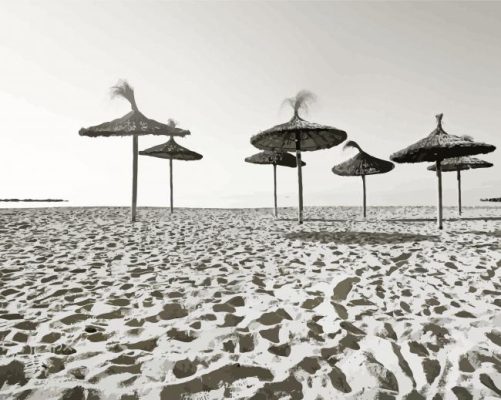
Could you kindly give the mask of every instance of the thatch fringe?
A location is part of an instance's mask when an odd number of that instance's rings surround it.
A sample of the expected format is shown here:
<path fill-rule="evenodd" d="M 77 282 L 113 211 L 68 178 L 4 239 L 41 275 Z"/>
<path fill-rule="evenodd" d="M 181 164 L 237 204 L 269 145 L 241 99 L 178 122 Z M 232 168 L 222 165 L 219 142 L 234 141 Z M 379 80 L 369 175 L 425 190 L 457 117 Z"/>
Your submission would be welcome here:
<path fill-rule="evenodd" d="M 126 80 L 119 80 L 116 85 L 111 87 L 111 98 L 120 97 L 125 98 L 131 105 L 132 111 L 139 111 L 137 105 L 135 101 L 134 90 Z"/>
<path fill-rule="evenodd" d="M 160 144 L 139 152 L 140 155 L 148 156 L 166 159 L 181 160 L 188 161 L 195 160 L 199 160 L 203 158 L 202 154 L 197 153 L 182 146 L 177 143 L 172 136 L 166 143 Z"/>
<path fill-rule="evenodd" d="M 284 166 L 293 168 L 297 168 L 297 161 L 295 156 L 286 152 L 274 151 L 263 151 L 250 156 L 245 158 L 245 162 L 256 164 L 269 165 L 275 164 L 280 166 Z M 301 166 L 306 166 L 305 162 L 301 161 Z"/>
<path fill-rule="evenodd" d="M 442 172 L 460 171 L 464 170 L 486 168 L 490 168 L 494 164 L 474 157 L 464 156 L 462 157 L 447 158 L 441 162 L 441 168 Z M 436 171 L 436 164 L 431 164 L 427 169 L 431 171 Z"/>

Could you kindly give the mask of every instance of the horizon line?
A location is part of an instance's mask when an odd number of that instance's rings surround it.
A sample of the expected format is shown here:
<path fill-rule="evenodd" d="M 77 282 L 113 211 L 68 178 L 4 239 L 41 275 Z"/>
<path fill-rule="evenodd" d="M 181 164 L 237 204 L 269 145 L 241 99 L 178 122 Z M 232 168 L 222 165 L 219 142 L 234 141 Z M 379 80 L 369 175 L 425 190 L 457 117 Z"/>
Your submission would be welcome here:
<path fill-rule="evenodd" d="M 179 206 L 174 209 L 195 210 L 203 209 L 208 210 L 266 210 L 273 209 L 273 206 L 249 207 L 189 207 Z M 50 207 L 51 208 L 120 208 L 131 209 L 130 205 L 123 206 L 111 205 L 66 205 L 62 206 Z M 370 208 L 387 208 L 410 207 L 418 208 L 431 207 L 437 207 L 433 204 L 425 205 L 415 205 L 403 204 L 401 205 L 371 205 Z M 319 206 L 305 206 L 304 209 L 311 208 L 362 208 L 362 206 L 356 205 L 321 205 Z M 478 205 L 463 206 L 463 208 L 483 208 L 488 207 L 490 208 L 501 207 L 501 205 L 495 205 L 489 206 L 485 204 Z M 142 208 L 143 209 L 149 208 L 150 209 L 169 209 L 169 206 L 137 206 L 138 209 Z M 283 207 L 278 207 L 278 209 L 295 209 L 298 207 L 292 206 L 287 206 Z M 444 205 L 443 208 L 457 208 L 457 205 Z M 0 207 L 0 209 L 15 209 L 19 207 Z M 68 202 L 68 200 L 51 200 L 55 202 Z M 44 200 L 33 200 L 33 202 L 44 202 Z M 48 207 L 35 207 L 38 208 L 50 208 Z"/>

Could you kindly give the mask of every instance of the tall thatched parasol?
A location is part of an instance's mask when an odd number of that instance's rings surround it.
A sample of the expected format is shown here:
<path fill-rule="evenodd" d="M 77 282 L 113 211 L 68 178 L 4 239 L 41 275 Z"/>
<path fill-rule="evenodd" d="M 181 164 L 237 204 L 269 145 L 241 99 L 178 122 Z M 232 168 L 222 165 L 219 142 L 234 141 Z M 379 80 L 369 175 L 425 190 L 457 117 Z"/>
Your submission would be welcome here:
<path fill-rule="evenodd" d="M 348 141 L 345 145 L 344 148 L 350 147 L 358 149 L 358 153 L 353 157 L 348 160 L 336 165 L 332 169 L 332 173 L 342 176 L 361 176 L 363 184 L 363 217 L 366 218 L 366 181 L 365 179 L 366 175 L 372 175 L 390 172 L 394 167 L 394 163 L 374 157 L 364 152 L 356 142 L 352 141 Z"/>
<path fill-rule="evenodd" d="M 441 170 L 444 172 L 450 172 L 457 171 L 458 195 L 458 211 L 459 215 L 462 215 L 462 208 L 461 185 L 461 171 L 464 170 L 486 168 L 492 167 L 493 164 L 483 160 L 476 158 L 463 156 L 465 157 L 458 157 L 446 159 L 441 163 Z M 436 165 L 430 165 L 427 170 L 436 171 Z"/>
<path fill-rule="evenodd" d="M 191 133 L 187 130 L 179 129 L 153 120 L 146 117 L 139 111 L 135 101 L 134 92 L 133 88 L 124 80 L 118 82 L 111 90 L 112 97 L 122 97 L 129 101 L 131 105 L 132 111 L 120 118 L 95 126 L 80 129 L 79 135 L 83 136 L 96 137 L 102 136 L 106 137 L 127 136 L 132 136 L 133 141 L 132 202 L 132 209 L 131 216 L 132 222 L 136 222 L 137 190 L 138 150 L 138 136 L 149 135 L 185 136 Z"/>
<path fill-rule="evenodd" d="M 347 136 L 346 132 L 329 126 L 313 123 L 302 119 L 299 115 L 299 111 L 307 109 L 309 103 L 315 99 L 315 96 L 310 92 L 302 90 L 296 96 L 285 101 L 293 108 L 294 114 L 291 120 L 283 124 L 277 125 L 267 130 L 261 132 L 253 136 L 250 141 L 256 147 L 262 150 L 281 151 L 295 151 L 296 155 L 298 176 L 298 196 L 299 200 L 298 217 L 298 221 L 301 225 L 303 221 L 303 195 L 301 161 L 301 151 L 312 151 L 331 148 L 343 142 Z"/>
<path fill-rule="evenodd" d="M 200 154 L 192 151 L 176 143 L 172 136 L 166 143 L 155 146 L 139 152 L 140 155 L 148 156 L 165 159 L 169 159 L 170 179 L 170 212 L 173 213 L 173 160 L 182 160 L 186 161 L 199 160 L 204 157 Z M 169 120 L 169 126 L 175 128 L 176 123 L 172 120 Z"/>
<path fill-rule="evenodd" d="M 439 230 L 443 228 L 442 219 L 442 182 L 441 165 L 443 160 L 449 158 L 489 153 L 495 150 L 495 146 L 483 143 L 475 142 L 470 138 L 466 136 L 457 136 L 451 135 L 444 131 L 442 127 L 442 123 L 443 113 L 436 116 L 437 122 L 437 127 L 431 134 L 406 148 L 391 155 L 390 159 L 395 162 L 404 163 L 427 162 L 435 162 L 438 181 L 438 195 L 437 222 Z"/>
<path fill-rule="evenodd" d="M 250 156 L 245 158 L 245 161 L 249 163 L 258 164 L 268 165 L 273 164 L 274 190 L 274 214 L 276 218 L 278 216 L 277 207 L 277 186 L 276 169 L 277 165 L 295 168 L 297 165 L 297 161 L 295 157 L 290 154 L 286 152 L 274 151 L 263 151 Z M 304 166 L 306 165 L 303 161 L 300 166 Z"/>

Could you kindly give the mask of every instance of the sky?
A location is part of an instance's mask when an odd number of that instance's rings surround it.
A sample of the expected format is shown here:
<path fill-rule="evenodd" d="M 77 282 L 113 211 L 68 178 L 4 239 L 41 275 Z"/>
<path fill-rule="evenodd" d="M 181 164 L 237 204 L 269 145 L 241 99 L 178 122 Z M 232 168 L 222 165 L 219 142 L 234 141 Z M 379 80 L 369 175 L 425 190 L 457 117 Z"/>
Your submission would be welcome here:
<path fill-rule="evenodd" d="M 501 3 L 459 2 L 285 2 L 50 1 L 3 0 L 0 4 L 0 198 L 62 198 L 77 206 L 129 206 L 131 196 L 132 138 L 80 138 L 78 129 L 121 117 L 131 109 L 126 100 L 110 98 L 109 88 L 120 79 L 127 79 L 134 88 L 138 108 L 148 117 L 165 123 L 170 117 L 192 133 L 177 143 L 205 155 L 200 162 L 174 162 L 174 205 L 185 207 L 268 207 L 273 205 L 273 167 L 244 163 L 244 158 L 259 151 L 250 144 L 251 135 L 289 119 L 293 113 L 281 102 L 304 88 L 318 95 L 305 118 L 345 130 L 350 138 L 375 157 L 384 158 L 428 135 L 436 127 L 435 114 L 444 113 L 443 129 L 452 134 L 472 136 L 477 140 L 500 146 L 501 118 L 501 23 Z M 361 205 L 362 179 L 333 175 L 331 167 L 353 156 L 355 151 L 340 147 L 302 154 L 307 165 L 303 170 L 304 200 L 306 206 Z M 433 205 L 436 201 L 436 177 L 422 164 L 398 164 L 391 173 L 367 177 L 368 205 Z M 154 158 L 139 157 L 138 206 L 167 206 L 169 200 L 168 161 Z M 479 198 L 500 196 L 501 151 L 480 157 L 495 164 L 494 168 L 463 173 L 463 204 L 480 205 Z M 297 172 L 292 168 L 278 168 L 278 198 L 280 207 L 297 205 Z M 452 172 L 444 175 L 444 204 L 456 204 L 456 177 Z M 140 150 L 166 141 L 162 136 L 140 137 Z"/>

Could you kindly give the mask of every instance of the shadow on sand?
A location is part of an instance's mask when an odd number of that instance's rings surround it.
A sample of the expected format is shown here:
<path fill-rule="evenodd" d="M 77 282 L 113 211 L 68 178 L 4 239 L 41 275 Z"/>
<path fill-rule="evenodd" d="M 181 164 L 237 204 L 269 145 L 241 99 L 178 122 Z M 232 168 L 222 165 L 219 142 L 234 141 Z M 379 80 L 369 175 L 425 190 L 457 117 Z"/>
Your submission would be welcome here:
<path fill-rule="evenodd" d="M 480 235 L 484 235 L 493 237 L 497 238 L 501 238 L 501 232 L 500 230 L 496 230 L 494 231 L 457 231 L 451 232 L 449 233 L 460 234 L 465 234 Z"/>
<path fill-rule="evenodd" d="M 427 218 L 390 218 L 378 220 L 379 219 L 351 219 L 347 218 L 343 219 L 321 218 L 306 218 L 302 221 L 307 222 L 373 222 L 377 222 L 381 221 L 388 222 L 413 222 L 411 223 L 420 222 L 436 222 L 436 218 L 432 217 Z M 497 221 L 501 220 L 501 217 L 454 217 L 452 218 L 444 218 L 444 222 L 447 221 Z M 284 221 L 293 222 L 297 221 L 297 218 L 277 218 L 277 221 Z"/>
<path fill-rule="evenodd" d="M 374 232 L 358 232 L 354 231 L 336 232 L 321 231 L 319 232 L 294 232 L 286 234 L 286 238 L 290 240 L 315 241 L 322 243 L 345 244 L 372 244 L 376 245 L 383 244 L 394 244 L 410 242 L 433 241 L 437 241 L 440 236 L 403 233 L 396 232 L 392 233 Z"/>
<path fill-rule="evenodd" d="M 444 222 L 447 221 L 497 221 L 501 220 L 501 217 L 454 217 L 452 218 L 444 218 Z M 436 218 L 406 218 L 396 219 L 385 219 L 384 222 L 436 222 Z"/>
<path fill-rule="evenodd" d="M 341 219 L 321 218 L 304 218 L 303 221 L 306 222 L 354 222 L 358 222 L 358 220 L 345 219 Z M 297 218 L 277 218 L 277 222 L 278 221 L 297 222 Z"/>

